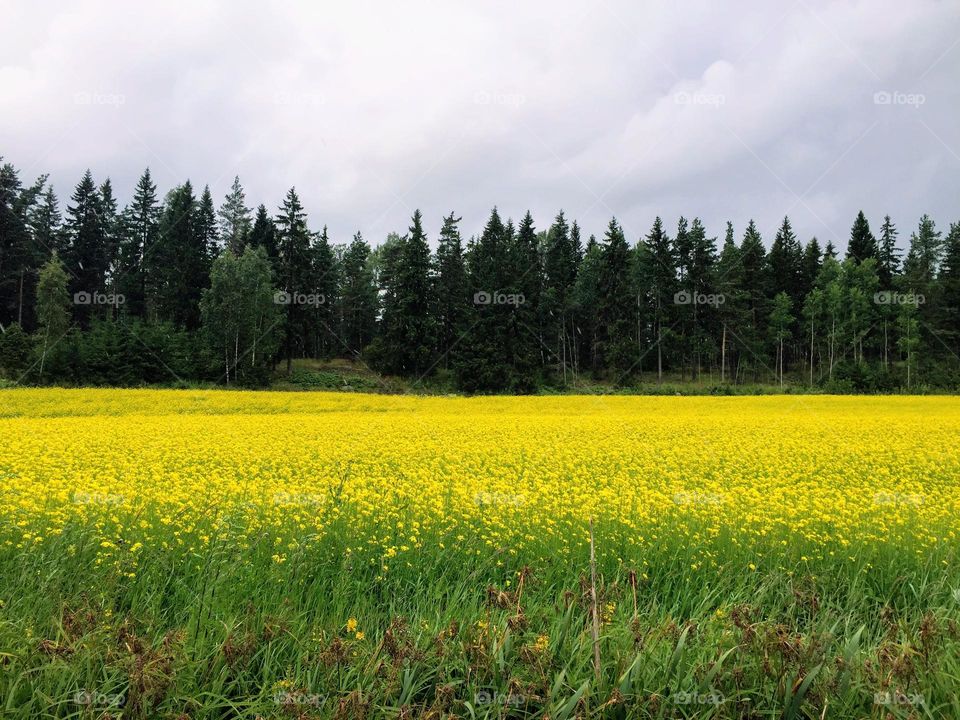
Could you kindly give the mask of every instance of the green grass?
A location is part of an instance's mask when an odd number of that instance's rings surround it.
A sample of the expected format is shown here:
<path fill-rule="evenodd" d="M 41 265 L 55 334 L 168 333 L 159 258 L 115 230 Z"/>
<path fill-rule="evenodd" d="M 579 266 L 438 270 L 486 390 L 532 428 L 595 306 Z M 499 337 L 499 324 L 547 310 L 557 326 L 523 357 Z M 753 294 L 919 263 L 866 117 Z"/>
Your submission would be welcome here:
<path fill-rule="evenodd" d="M 327 540 L 277 566 L 270 538 L 256 538 L 247 550 L 212 541 L 207 554 L 147 547 L 136 578 L 95 563 L 96 548 L 88 529 L 76 525 L 28 553 L 6 545 L 0 551 L 0 717 L 9 718 L 353 718 L 357 717 L 718 718 L 960 718 L 960 617 L 952 550 L 919 559 L 900 548 L 880 548 L 851 562 L 800 563 L 794 556 L 743 552 L 727 547 L 717 568 L 693 570 L 688 563 L 692 553 L 676 538 L 666 539 L 633 585 L 630 566 L 617 562 L 618 548 L 605 547 L 603 526 L 597 528 L 601 668 L 598 678 L 593 667 L 588 554 L 530 564 L 495 549 L 476 555 L 476 538 L 443 550 L 429 541 L 412 566 L 395 568 L 383 577 L 378 566 L 346 552 L 346 533 L 332 532 Z M 346 629 L 351 616 L 365 636 L 361 641 Z M 755 573 L 743 570 L 751 556 L 759 566 Z"/>

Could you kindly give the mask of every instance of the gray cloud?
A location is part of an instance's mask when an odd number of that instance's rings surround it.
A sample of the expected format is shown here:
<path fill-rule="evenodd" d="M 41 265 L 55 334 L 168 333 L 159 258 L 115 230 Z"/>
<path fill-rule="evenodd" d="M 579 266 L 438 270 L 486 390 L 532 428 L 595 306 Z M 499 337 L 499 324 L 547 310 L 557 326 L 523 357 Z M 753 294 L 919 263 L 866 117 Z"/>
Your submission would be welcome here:
<path fill-rule="evenodd" d="M 714 235 L 733 219 L 738 233 L 753 216 L 768 239 L 787 212 L 803 240 L 814 235 L 843 247 L 856 211 L 862 208 L 875 225 L 889 212 L 905 234 L 926 211 L 942 225 L 960 219 L 957 203 L 960 168 L 960 44 L 960 5 L 955 2 L 846 2 L 645 4 L 607 1 L 598 4 L 514 3 L 417 3 L 398 6 L 359 2 L 330 8 L 314 3 L 283 3 L 265 13 L 263 4 L 214 0 L 144 6 L 83 0 L 61 8 L 0 1 L 9 39 L 0 50 L 0 152 L 29 178 L 47 171 L 63 200 L 88 165 L 99 180 L 110 174 L 123 200 L 148 164 L 163 190 L 187 178 L 210 185 L 218 201 L 238 173 L 251 200 L 275 208 L 288 186 L 297 186 L 315 228 L 327 222 L 336 241 L 345 241 L 358 228 L 373 242 L 407 226 L 413 207 L 421 207 L 434 236 L 442 215 L 453 209 L 464 216 L 466 233 L 478 231 L 493 203 L 515 219 L 529 207 L 542 228 L 561 207 L 599 236 L 612 213 L 620 218 L 634 242 L 659 213 L 672 225 L 678 215 L 701 215 Z"/>

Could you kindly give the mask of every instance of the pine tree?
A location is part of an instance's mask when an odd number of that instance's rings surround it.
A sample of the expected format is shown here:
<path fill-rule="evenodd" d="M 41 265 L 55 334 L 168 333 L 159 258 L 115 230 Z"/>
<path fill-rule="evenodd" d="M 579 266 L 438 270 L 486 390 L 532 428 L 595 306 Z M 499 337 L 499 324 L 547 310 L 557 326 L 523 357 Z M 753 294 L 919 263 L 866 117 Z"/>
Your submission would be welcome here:
<path fill-rule="evenodd" d="M 56 195 L 51 186 L 43 190 L 37 185 L 22 192 L 17 204 L 19 211 L 26 220 L 26 233 L 20 236 L 21 244 L 15 244 L 20 252 L 14 255 L 14 272 L 16 291 L 16 324 L 31 333 L 35 327 L 35 312 L 34 301 L 39 268 L 55 252 L 61 254 L 65 247 L 65 238 Z M 14 232 L 24 227 L 17 224 Z"/>
<path fill-rule="evenodd" d="M 898 232 L 889 215 L 885 215 L 881 230 L 881 234 L 878 251 L 878 273 L 882 289 L 888 291 L 893 288 L 893 281 L 899 270 L 901 253 L 897 245 L 897 239 Z"/>
<path fill-rule="evenodd" d="M 460 218 L 452 212 L 444 220 L 440 233 L 433 274 L 435 279 L 433 295 L 436 306 L 435 311 L 438 347 L 443 367 L 449 369 L 452 359 L 451 355 L 466 328 L 469 311 L 468 289 L 463 244 L 459 229 Z"/>
<path fill-rule="evenodd" d="M 802 300 L 803 266 L 803 252 L 799 242 L 794 234 L 788 217 L 784 217 L 783 221 L 777 232 L 767 257 L 769 269 L 768 279 L 771 283 L 773 288 L 787 293 L 794 304 Z"/>
<path fill-rule="evenodd" d="M 951 223 L 944 245 L 945 249 L 938 279 L 940 287 L 939 299 L 941 308 L 937 323 L 941 339 L 949 346 L 954 357 L 960 357 L 960 223 Z"/>
<path fill-rule="evenodd" d="M 265 206 L 261 204 L 257 209 L 255 219 L 248 238 L 248 244 L 254 247 L 262 247 L 275 273 L 275 277 L 279 275 L 279 268 L 278 259 L 279 253 L 277 241 L 276 227 Z"/>
<path fill-rule="evenodd" d="M 518 232 L 513 233 L 511 222 L 505 234 L 509 244 L 507 262 L 506 291 L 522 299 L 508 316 L 510 323 L 510 355 L 515 374 L 514 385 L 519 392 L 533 392 L 538 384 L 539 370 L 543 363 L 542 349 L 543 345 L 540 308 L 542 285 L 542 265 L 538 238 L 531 213 L 527 211 L 521 221 Z M 571 244 L 574 254 L 578 253 L 579 229 L 574 227 L 571 231 Z"/>
<path fill-rule="evenodd" d="M 209 281 L 210 259 L 205 235 L 199 219 L 198 204 L 189 180 L 169 192 L 160 217 L 158 236 L 149 253 L 145 255 L 144 264 L 147 276 L 147 294 L 148 317 L 154 321 L 168 321 L 185 330 L 194 330 L 200 327 L 199 300 Z"/>
<path fill-rule="evenodd" d="M 603 366 L 611 368 L 614 372 L 618 383 L 626 379 L 634 364 L 631 337 L 632 323 L 630 313 L 630 302 L 632 294 L 630 283 L 630 252 L 622 229 L 616 219 L 611 218 L 601 249 L 599 275 L 599 312 L 600 340 L 598 350 L 598 357 Z"/>
<path fill-rule="evenodd" d="M 219 255 L 219 250 L 221 245 L 218 233 L 218 226 L 212 197 L 208 184 L 204 189 L 197 209 L 196 230 L 198 237 L 198 243 L 202 245 L 204 258 L 208 259 L 208 265 L 212 267 L 212 259 Z"/>
<path fill-rule="evenodd" d="M 468 392 L 494 392 L 508 390 L 514 383 L 513 370 L 505 351 L 509 337 L 509 316 L 517 306 L 498 300 L 506 298 L 510 246 L 506 237 L 507 231 L 496 208 L 494 208 L 479 239 L 469 247 L 467 257 L 468 279 L 473 304 L 469 324 L 470 329 L 460 344 L 461 349 L 456 358 L 455 370 L 458 386 Z"/>
<path fill-rule="evenodd" d="M 759 366 L 762 362 L 766 320 L 769 314 L 768 304 L 769 268 L 761 236 L 751 218 L 745 231 L 740 250 L 742 274 L 742 287 L 744 294 L 744 323 L 741 327 L 740 339 L 748 361 L 754 369 L 754 380 L 758 379 Z"/>
<path fill-rule="evenodd" d="M 104 246 L 106 272 L 105 285 L 115 292 L 120 270 L 119 250 L 123 232 L 123 225 L 111 182 L 108 177 L 99 187 L 101 214 L 101 220 L 103 227 L 105 248 Z"/>
<path fill-rule="evenodd" d="M 668 354 L 665 345 L 669 340 L 672 326 L 673 312 L 678 285 L 675 254 L 671 241 L 663 229 L 662 221 L 658 215 L 643 243 L 643 250 L 639 260 L 642 286 L 649 288 L 650 315 L 653 327 L 653 340 L 657 349 L 657 371 L 658 383 L 662 383 L 664 366 L 663 357 Z"/>
<path fill-rule="evenodd" d="M 877 258 L 878 254 L 877 242 L 870 229 L 869 224 L 862 210 L 858 213 L 851 230 L 851 234 L 846 257 L 858 263 L 870 258 Z"/>
<path fill-rule="evenodd" d="M 132 200 L 123 213 L 123 230 L 119 250 L 119 273 L 116 283 L 118 291 L 125 296 L 124 311 L 134 317 L 144 318 L 146 314 L 147 275 L 148 257 L 154 251 L 158 239 L 160 210 L 156 195 L 156 187 L 152 180 L 148 167 L 139 178 Z"/>
<path fill-rule="evenodd" d="M 91 172 L 87 169 L 71 198 L 72 204 L 68 208 L 68 225 L 70 242 L 67 255 L 67 268 L 72 276 L 71 293 L 87 293 L 91 295 L 104 292 L 108 267 L 106 232 L 100 194 L 93 180 Z M 93 314 L 91 304 L 79 304 L 74 307 L 74 312 L 82 327 L 87 327 Z"/>
<path fill-rule="evenodd" d="M 817 238 L 813 237 L 804 248 L 801 262 L 800 277 L 800 290 L 799 297 L 804 298 L 812 290 L 821 266 L 823 256 Z"/>
<path fill-rule="evenodd" d="M 728 221 L 726 225 L 725 238 L 717 264 L 714 283 L 723 301 L 717 309 L 721 326 L 720 357 L 721 383 L 728 379 L 728 357 L 734 356 L 735 343 L 731 342 L 743 321 L 745 294 L 742 288 L 742 260 L 739 248 L 736 243 L 732 223 Z M 736 368 L 736 361 L 732 364 Z"/>
<path fill-rule="evenodd" d="M 400 238 L 390 259 L 389 274 L 390 291 L 384 295 L 382 329 L 376 356 L 376 364 L 387 373 L 419 378 L 431 368 L 434 340 L 430 273 L 431 261 L 429 248 L 422 225 L 422 215 L 418 209 L 414 214 L 407 235 Z"/>
<path fill-rule="evenodd" d="M 342 263 L 341 285 L 338 293 L 339 299 L 339 311 L 343 338 L 348 350 L 354 357 L 359 358 L 363 350 L 372 341 L 375 330 L 378 306 L 377 287 L 374 282 L 372 270 L 369 263 L 370 248 L 358 232 L 344 253 Z"/>
<path fill-rule="evenodd" d="M 573 294 L 575 321 L 579 342 L 578 356 L 581 360 L 581 366 L 586 366 L 597 377 L 601 371 L 601 332 L 600 309 L 602 301 L 601 274 L 603 267 L 603 249 L 592 234 L 588 240 L 578 272 Z M 629 255 L 630 289 L 631 294 L 628 310 L 635 313 L 636 271 L 637 273 L 635 252 Z M 636 337 L 628 337 L 626 341 L 636 341 Z"/>
<path fill-rule="evenodd" d="M 305 323 L 307 304 L 302 302 L 311 292 L 309 285 L 310 255 L 310 235 L 305 212 L 295 189 L 291 188 L 287 193 L 275 221 L 277 231 L 279 271 L 277 281 L 279 288 L 285 293 L 282 297 L 285 302 L 284 348 L 287 374 L 291 373 L 293 356 L 296 348 L 302 351 L 304 347 Z"/>
<path fill-rule="evenodd" d="M 691 345 L 695 360 L 694 369 L 698 378 L 702 370 L 702 358 L 711 354 L 713 347 L 711 338 L 718 319 L 718 309 L 723 300 L 718 294 L 714 283 L 717 258 L 716 249 L 716 239 L 707 237 L 705 228 L 699 218 L 694 218 L 688 234 L 690 246 L 690 263 L 688 273 L 688 278 L 692 294 L 691 298 L 692 322 Z M 706 298 L 706 303 L 698 302 L 701 298 Z"/>
<path fill-rule="evenodd" d="M 575 368 L 572 352 L 573 338 L 571 323 L 571 294 L 579 261 L 576 244 L 571 240 L 569 226 L 562 210 L 549 230 L 544 257 L 544 285 L 541 299 L 544 333 L 544 344 L 551 354 L 550 363 L 559 367 L 565 384 L 569 375 Z"/>
<path fill-rule="evenodd" d="M 917 289 L 928 289 L 937 272 L 938 266 L 943 253 L 943 245 L 940 232 L 936 230 L 934 221 L 928 215 L 924 214 L 919 223 L 918 230 L 911 235 L 910 246 L 904 265 L 903 271 L 908 285 Z"/>
<path fill-rule="evenodd" d="M 333 250 L 330 244 L 327 227 L 325 225 L 321 232 L 313 237 L 311 245 L 311 269 L 310 286 L 317 300 L 310 308 L 311 320 L 315 337 L 314 354 L 319 357 L 330 357 L 340 349 L 340 342 L 335 330 L 335 312 L 339 270 Z"/>
<path fill-rule="evenodd" d="M 220 236 L 224 243 L 225 247 L 239 257 L 242 253 L 251 231 L 250 209 L 245 204 L 245 194 L 238 176 L 235 176 L 232 186 L 218 212 Z M 267 211 L 264 207 L 264 216 Z"/>

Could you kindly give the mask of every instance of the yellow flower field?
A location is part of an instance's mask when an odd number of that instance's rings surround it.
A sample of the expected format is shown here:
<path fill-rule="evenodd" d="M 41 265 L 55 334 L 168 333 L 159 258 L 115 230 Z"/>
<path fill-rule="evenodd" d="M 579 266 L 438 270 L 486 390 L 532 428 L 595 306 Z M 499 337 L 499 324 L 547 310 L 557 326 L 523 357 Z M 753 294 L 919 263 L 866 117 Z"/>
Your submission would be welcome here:
<path fill-rule="evenodd" d="M 77 522 L 97 528 L 102 563 L 134 555 L 144 547 L 246 542 L 263 532 L 272 535 L 278 563 L 305 544 L 321 542 L 332 527 L 349 534 L 345 550 L 389 565 L 414 559 L 424 545 L 529 554 L 570 550 L 585 543 L 588 519 L 593 515 L 604 533 L 599 552 L 626 554 L 634 562 L 669 535 L 694 549 L 692 563 L 714 563 L 716 540 L 775 553 L 778 542 L 812 560 L 886 545 L 920 554 L 956 541 L 960 515 L 960 403 L 951 398 L 750 397 L 746 398 L 581 397 L 464 399 L 323 394 L 86 390 L 21 390 L 4 392 L 0 437 L 0 470 L 5 478 L 0 517 L 4 543 L 21 547 L 42 543 Z"/>
<path fill-rule="evenodd" d="M 593 717 L 668 718 L 960 717 L 960 579 L 955 568 L 960 524 L 960 401 L 946 397 L 429 397 L 267 392 L 16 389 L 0 392 L 0 697 L 10 718 L 46 717 L 203 718 L 525 717 L 564 720 Z M 592 520 L 596 565 L 589 564 Z"/>

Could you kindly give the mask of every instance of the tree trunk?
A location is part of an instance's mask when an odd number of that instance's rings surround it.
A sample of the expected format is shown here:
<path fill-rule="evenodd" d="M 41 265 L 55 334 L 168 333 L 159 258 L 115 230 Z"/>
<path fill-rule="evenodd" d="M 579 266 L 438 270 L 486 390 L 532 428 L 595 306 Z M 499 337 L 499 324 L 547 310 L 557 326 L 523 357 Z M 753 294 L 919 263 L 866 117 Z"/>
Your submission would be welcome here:
<path fill-rule="evenodd" d="M 721 384 L 723 384 L 725 380 L 726 354 L 726 342 L 727 326 L 724 322 L 723 327 L 721 350 Z"/>

